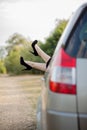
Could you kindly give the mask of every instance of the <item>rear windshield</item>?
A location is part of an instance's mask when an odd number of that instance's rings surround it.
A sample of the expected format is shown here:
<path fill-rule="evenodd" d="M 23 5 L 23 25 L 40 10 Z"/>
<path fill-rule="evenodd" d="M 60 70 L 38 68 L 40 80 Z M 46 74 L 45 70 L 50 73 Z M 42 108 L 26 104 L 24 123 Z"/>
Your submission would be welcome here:
<path fill-rule="evenodd" d="M 72 31 L 70 36 L 68 40 L 66 45 L 65 50 L 70 56 L 74 57 L 87 58 L 87 10 L 86 12 L 87 9 L 85 9 L 82 13 L 73 29 L 73 31 Z"/>

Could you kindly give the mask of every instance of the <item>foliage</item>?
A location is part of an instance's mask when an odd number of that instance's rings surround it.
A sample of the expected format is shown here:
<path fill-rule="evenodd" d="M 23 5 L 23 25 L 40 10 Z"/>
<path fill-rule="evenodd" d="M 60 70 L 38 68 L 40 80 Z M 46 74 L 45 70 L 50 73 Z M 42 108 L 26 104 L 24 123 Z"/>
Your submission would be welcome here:
<path fill-rule="evenodd" d="M 56 47 L 57 44 L 65 28 L 68 21 L 64 20 L 60 21 L 59 23 L 55 28 L 48 38 L 46 40 L 45 44 L 42 44 L 41 47 L 48 55 L 52 56 Z"/>
<path fill-rule="evenodd" d="M 2 74 L 6 74 L 6 68 L 4 64 L 4 61 L 2 60 L 0 60 L 0 73 Z"/>
<path fill-rule="evenodd" d="M 5 65 L 7 69 L 7 72 L 11 73 L 12 75 L 12 73 L 15 74 L 19 74 L 20 72 L 20 67 L 21 69 L 19 62 L 20 51 L 12 50 L 8 56 L 6 57 L 5 61 Z"/>
<path fill-rule="evenodd" d="M 6 48 L 8 53 L 8 54 L 5 59 L 5 65 L 7 69 L 7 72 L 11 74 L 20 74 L 24 71 L 22 71 L 23 68 L 20 64 L 20 56 L 25 55 L 27 55 L 26 51 L 27 53 L 27 46 L 29 43 L 27 39 L 21 35 L 19 34 L 13 34 L 7 41 L 8 44 Z"/>
<path fill-rule="evenodd" d="M 8 51 L 8 55 L 12 49 L 13 50 L 15 46 L 23 47 L 24 45 L 28 44 L 28 40 L 23 36 L 20 34 L 16 33 L 11 36 L 9 38 L 6 42 L 7 44 L 6 50 Z"/>
<path fill-rule="evenodd" d="M 4 46 L 0 46 L 0 59 L 3 59 L 5 56 L 6 52 Z"/>
<path fill-rule="evenodd" d="M 41 72 L 34 69 L 33 69 L 30 71 L 23 71 L 21 70 L 25 69 L 25 67 L 21 65 L 20 64 L 20 57 L 22 56 L 25 60 L 36 61 L 40 62 L 40 58 L 38 57 L 33 56 L 31 53 L 28 52 L 31 50 L 31 41 L 29 41 L 25 38 L 23 37 L 19 34 L 15 34 L 15 36 L 13 33 L 13 37 L 12 35 L 7 42 L 8 42 L 8 46 L 6 48 L 8 52 L 8 54 L 5 59 L 5 65 L 7 69 L 7 72 L 11 74 L 19 74 L 30 73 L 34 73 L 38 74 L 36 73 L 41 73 Z M 23 40 L 20 40 L 20 36 L 21 38 Z"/>
<path fill-rule="evenodd" d="M 7 45 L 6 49 L 8 53 L 5 59 L 5 65 L 8 73 L 15 74 L 29 73 L 33 73 L 35 74 L 39 73 L 41 74 L 42 72 L 38 70 L 33 69 L 30 71 L 22 71 L 22 69 L 26 68 L 24 67 L 21 65 L 20 64 L 20 56 L 23 56 L 25 60 L 27 60 L 37 62 L 44 62 L 41 58 L 37 56 L 33 56 L 33 54 L 32 54 L 28 51 L 32 50 L 31 43 L 33 42 L 29 40 L 23 36 L 19 34 L 16 33 L 12 35 L 7 41 Z M 38 44 L 42 49 L 42 50 L 48 54 L 48 55 L 52 56 L 58 41 L 67 23 L 67 21 L 63 20 L 64 21 L 60 21 L 60 22 L 55 28 L 52 33 L 51 33 L 47 39 L 45 39 L 45 43 L 42 43 L 40 40 Z"/>

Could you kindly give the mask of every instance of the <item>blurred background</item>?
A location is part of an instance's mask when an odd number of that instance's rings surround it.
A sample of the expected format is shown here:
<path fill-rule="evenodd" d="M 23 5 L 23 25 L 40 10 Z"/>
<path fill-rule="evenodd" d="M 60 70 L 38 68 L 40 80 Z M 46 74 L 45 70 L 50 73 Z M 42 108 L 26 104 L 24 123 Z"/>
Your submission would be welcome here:
<path fill-rule="evenodd" d="M 19 62 L 20 56 L 22 56 L 27 60 L 31 60 L 37 62 L 43 62 L 39 57 L 35 57 L 31 54 L 28 51 L 32 49 L 31 46 L 32 41 L 36 39 L 39 41 L 38 44 L 45 52 L 51 56 L 52 56 L 57 43 L 67 23 L 71 16 L 77 8 L 79 6 L 83 3 L 87 1 L 85 0 L 60 0 L 62 1 L 56 0 L 8 0 L 0 0 L 0 73 L 6 73 L 19 75 L 17 74 L 27 73 L 22 71 L 20 70 L 24 67 L 22 67 Z M 42 72 L 36 70 L 32 70 L 28 73 L 41 74 Z"/>

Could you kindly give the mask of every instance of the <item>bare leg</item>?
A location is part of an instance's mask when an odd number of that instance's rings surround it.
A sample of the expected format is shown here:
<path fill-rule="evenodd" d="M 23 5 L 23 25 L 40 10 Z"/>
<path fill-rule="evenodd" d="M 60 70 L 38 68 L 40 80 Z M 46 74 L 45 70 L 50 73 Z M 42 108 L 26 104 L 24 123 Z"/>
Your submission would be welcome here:
<path fill-rule="evenodd" d="M 26 63 L 32 67 L 33 68 L 35 68 L 42 71 L 46 71 L 46 64 L 44 63 L 40 63 L 28 61 L 25 61 L 25 63 Z"/>
<path fill-rule="evenodd" d="M 47 62 L 51 57 L 48 55 L 42 50 L 40 48 L 38 45 L 35 45 L 35 48 L 38 53 L 39 57 L 40 55 L 42 59 L 47 63 Z"/>

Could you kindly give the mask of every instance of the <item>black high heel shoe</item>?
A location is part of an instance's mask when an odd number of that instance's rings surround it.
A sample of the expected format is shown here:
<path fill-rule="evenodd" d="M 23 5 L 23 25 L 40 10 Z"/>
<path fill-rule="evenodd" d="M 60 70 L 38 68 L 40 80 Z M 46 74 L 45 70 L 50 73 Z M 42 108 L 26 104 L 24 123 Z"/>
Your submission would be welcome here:
<path fill-rule="evenodd" d="M 31 66 L 24 62 L 24 61 L 23 57 L 20 57 L 20 64 L 26 67 L 27 68 L 22 70 L 31 70 L 33 68 Z"/>
<path fill-rule="evenodd" d="M 38 41 L 36 40 L 34 41 L 33 41 L 31 46 L 32 46 L 34 52 L 30 51 L 33 55 L 38 56 L 38 54 L 35 48 L 35 44 L 36 45 Z"/>
<path fill-rule="evenodd" d="M 51 58 L 47 61 L 46 65 L 46 69 L 48 67 L 52 58 Z"/>

